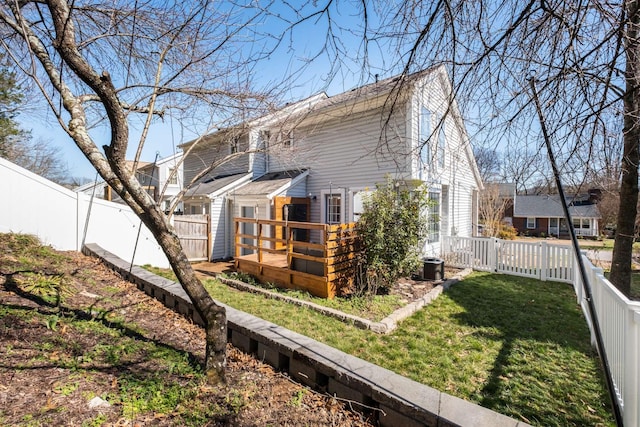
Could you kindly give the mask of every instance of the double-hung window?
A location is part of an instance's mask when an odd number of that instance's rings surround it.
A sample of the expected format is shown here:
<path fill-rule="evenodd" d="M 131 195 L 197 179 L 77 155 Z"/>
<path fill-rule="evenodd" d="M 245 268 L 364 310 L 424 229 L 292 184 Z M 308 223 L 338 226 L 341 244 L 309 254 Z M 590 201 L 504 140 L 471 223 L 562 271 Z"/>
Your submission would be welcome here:
<path fill-rule="evenodd" d="M 443 169 L 445 165 L 445 149 L 446 145 L 445 126 L 445 122 L 444 117 L 441 122 L 438 134 L 437 158 L 438 166 Z"/>
<path fill-rule="evenodd" d="M 527 229 L 535 229 L 536 227 L 536 219 L 533 217 L 527 217 L 527 220 L 526 225 Z"/>
<path fill-rule="evenodd" d="M 439 242 L 440 234 L 440 192 L 429 192 L 428 196 L 429 200 L 428 213 L 427 223 L 428 231 L 427 239 L 428 243 L 434 243 Z"/>
<path fill-rule="evenodd" d="M 175 168 L 169 168 L 168 173 L 168 184 L 171 185 L 177 185 L 178 183 L 178 176 Z"/>
<path fill-rule="evenodd" d="M 419 133 L 419 142 L 420 161 L 422 167 L 430 163 L 431 159 L 431 150 L 429 142 L 429 139 L 431 135 L 431 112 L 423 105 L 420 112 Z"/>
<path fill-rule="evenodd" d="M 333 187 L 325 190 L 321 190 L 320 200 L 322 201 L 321 206 L 321 215 L 322 221 L 328 224 L 339 224 L 345 222 L 345 190 L 342 188 L 337 188 Z"/>
<path fill-rule="evenodd" d="M 337 193 L 334 193 L 325 195 L 326 217 L 326 223 L 331 224 L 336 224 L 341 223 L 342 203 L 342 199 L 341 194 Z"/>
<path fill-rule="evenodd" d="M 239 149 L 239 138 L 235 137 L 229 141 L 229 150 L 230 154 L 233 154 L 238 153 Z"/>

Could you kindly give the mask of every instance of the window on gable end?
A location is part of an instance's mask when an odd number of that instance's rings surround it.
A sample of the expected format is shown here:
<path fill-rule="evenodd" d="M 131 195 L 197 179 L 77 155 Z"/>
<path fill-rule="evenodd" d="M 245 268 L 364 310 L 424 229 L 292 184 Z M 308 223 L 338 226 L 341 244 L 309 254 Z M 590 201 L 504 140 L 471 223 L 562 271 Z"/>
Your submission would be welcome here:
<path fill-rule="evenodd" d="M 178 183 L 178 177 L 177 173 L 173 173 L 177 170 L 174 168 L 169 168 L 168 173 L 168 180 L 167 180 L 169 185 L 177 185 Z"/>
<path fill-rule="evenodd" d="M 293 148 L 294 142 L 293 135 L 293 131 L 289 131 L 291 132 L 281 132 L 279 136 L 280 142 L 281 145 L 283 149 L 289 149 Z"/>
<path fill-rule="evenodd" d="M 230 154 L 233 154 L 238 153 L 239 147 L 239 138 L 237 137 L 233 137 L 229 142 L 229 150 Z"/>
<path fill-rule="evenodd" d="M 423 166 L 429 164 L 431 160 L 431 151 L 429 141 L 431 134 L 431 112 L 423 105 L 420 112 L 419 131 L 419 141 L 418 141 L 420 153 L 420 161 Z"/>
<path fill-rule="evenodd" d="M 438 139 L 437 156 L 438 166 L 442 169 L 445 165 L 445 157 L 446 143 L 445 126 L 445 122 L 444 117 L 441 122 L 438 134 Z"/>

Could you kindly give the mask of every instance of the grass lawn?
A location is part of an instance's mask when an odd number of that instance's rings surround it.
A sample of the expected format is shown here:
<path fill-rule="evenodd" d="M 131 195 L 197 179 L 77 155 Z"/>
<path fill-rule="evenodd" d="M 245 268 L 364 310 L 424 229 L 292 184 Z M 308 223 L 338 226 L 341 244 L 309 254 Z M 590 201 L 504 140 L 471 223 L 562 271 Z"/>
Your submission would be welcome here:
<path fill-rule="evenodd" d="M 321 315 L 313 311 L 272 300 L 265 301 L 262 296 L 240 292 L 211 280 L 205 283 L 213 297 L 232 306 L 293 330 L 430 386 L 535 425 L 550 426 L 614 425 L 601 369 L 589 342 L 589 335 L 584 318 L 576 303 L 572 288 L 568 285 L 486 273 L 475 273 L 453 287 L 432 304 L 401 323 L 396 331 L 389 335 L 378 335 Z"/>

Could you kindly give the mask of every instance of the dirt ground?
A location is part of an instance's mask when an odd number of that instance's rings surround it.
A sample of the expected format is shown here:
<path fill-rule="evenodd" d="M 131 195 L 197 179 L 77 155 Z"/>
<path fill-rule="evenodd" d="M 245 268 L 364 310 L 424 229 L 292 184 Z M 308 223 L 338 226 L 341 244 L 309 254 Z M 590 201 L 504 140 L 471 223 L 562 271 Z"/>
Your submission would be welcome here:
<path fill-rule="evenodd" d="M 79 332 L 71 332 L 58 329 L 54 331 L 42 322 L 28 323 L 10 316 L 0 316 L 0 425 L 43 425 L 162 426 L 175 425 L 170 414 L 142 414 L 131 419 L 122 415 L 122 409 L 115 406 L 99 410 L 104 421 L 99 424 L 91 423 L 96 418 L 98 409 L 90 409 L 86 396 L 102 395 L 118 384 L 118 372 L 111 369 L 98 370 L 87 377 L 56 362 L 56 349 L 45 349 L 42 345 L 44 338 L 53 334 L 65 334 L 64 339 L 78 344 L 78 348 L 90 349 L 93 343 Z M 230 389 L 238 396 L 244 396 L 244 405 L 239 409 L 208 421 L 206 425 L 261 426 L 271 425 L 284 426 L 372 426 L 360 413 L 349 410 L 348 405 L 331 397 L 314 392 L 292 381 L 288 377 L 229 345 L 228 350 L 228 388 L 212 389 L 203 394 L 210 405 L 228 401 Z M 168 309 L 110 271 L 97 260 L 74 252 L 64 253 L 65 262 L 42 267 L 50 272 L 64 273 L 73 278 L 73 294 L 63 302 L 68 310 L 87 314 L 88 307 L 117 312 L 126 322 L 138 325 L 142 339 L 153 340 L 161 344 L 189 352 L 198 362 L 204 359 L 204 331 Z M 46 313 L 51 309 L 24 295 L 9 284 L 12 271 L 7 271 L 8 262 L 4 262 L 0 250 L 0 305 L 26 309 L 30 308 Z M 25 360 L 42 360 L 37 366 L 24 369 Z M 62 391 L 59 385 L 72 383 L 74 388 L 70 393 Z M 153 369 L 153 366 L 139 366 L 138 369 Z"/>

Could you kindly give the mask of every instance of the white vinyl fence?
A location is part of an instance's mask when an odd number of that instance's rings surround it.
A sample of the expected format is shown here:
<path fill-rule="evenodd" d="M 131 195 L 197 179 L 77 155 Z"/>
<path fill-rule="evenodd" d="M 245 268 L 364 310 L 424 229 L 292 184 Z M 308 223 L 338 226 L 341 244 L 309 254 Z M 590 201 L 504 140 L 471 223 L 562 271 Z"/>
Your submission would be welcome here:
<path fill-rule="evenodd" d="M 94 199 L 92 204 L 89 195 L 74 192 L 43 178 L 0 157 L 0 232 L 10 232 L 32 234 L 40 238 L 42 242 L 60 250 L 80 250 L 84 237 L 86 243 L 96 243 L 105 249 L 128 261 L 132 260 L 137 241 L 134 264 L 149 264 L 160 267 L 169 267 L 168 260 L 152 234 L 128 206 L 99 199 Z"/>
<path fill-rule="evenodd" d="M 571 246 L 550 244 L 543 242 L 533 242 L 509 241 L 491 238 L 444 237 L 442 244 L 442 255 L 446 265 L 527 277 L 534 278 L 545 281 L 547 280 L 573 283 L 573 261 Z"/>
<path fill-rule="evenodd" d="M 544 242 L 534 243 L 502 240 L 491 238 L 475 238 L 445 237 L 442 244 L 442 256 L 447 265 L 459 267 L 568 283 L 572 284 L 592 334 L 592 343 L 596 343 L 589 314 L 589 307 L 576 259 L 570 246 L 551 244 Z M 596 314 L 601 331 L 617 398 L 622 409 L 624 426 L 640 426 L 640 302 L 630 300 L 619 291 L 604 277 L 602 269 L 595 266 L 581 253 L 590 285 Z"/>

